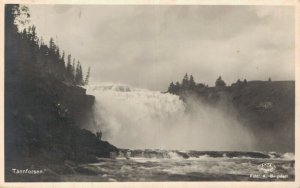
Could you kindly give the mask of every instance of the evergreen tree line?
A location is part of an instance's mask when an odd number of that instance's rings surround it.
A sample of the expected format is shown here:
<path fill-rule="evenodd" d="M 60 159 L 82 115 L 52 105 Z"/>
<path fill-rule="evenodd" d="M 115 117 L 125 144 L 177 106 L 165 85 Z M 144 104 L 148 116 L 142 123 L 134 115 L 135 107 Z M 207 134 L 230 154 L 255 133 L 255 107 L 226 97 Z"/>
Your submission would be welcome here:
<path fill-rule="evenodd" d="M 193 75 L 188 76 L 188 74 L 186 73 L 183 78 L 181 83 L 177 82 L 174 84 L 175 83 L 171 82 L 168 88 L 168 92 L 174 94 L 180 94 L 180 92 L 189 90 L 192 91 L 198 91 L 209 87 L 208 86 L 202 83 L 196 83 L 194 80 L 194 79 Z M 226 83 L 225 82 L 220 75 L 216 80 L 215 83 L 215 87 L 220 87 L 218 88 L 226 87 Z M 247 80 L 245 78 L 243 82 L 239 79 L 238 78 L 237 82 L 232 84 L 231 86 L 242 86 L 246 84 L 247 84 Z"/>
<path fill-rule="evenodd" d="M 203 88 L 208 87 L 208 86 L 201 83 L 196 83 L 194 80 L 194 79 L 193 75 L 188 76 L 188 74 L 186 73 L 183 78 L 181 83 L 178 82 L 178 81 L 174 84 L 175 83 L 171 82 L 168 89 L 168 92 L 174 94 L 178 94 L 183 91 L 190 90 L 195 90 Z"/>
<path fill-rule="evenodd" d="M 82 86 L 88 84 L 90 73 L 90 67 L 88 70 L 85 78 L 84 79 L 82 68 L 80 61 L 76 60 L 70 54 L 66 57 L 65 52 L 61 52 L 59 46 L 54 42 L 53 38 L 50 39 L 49 44 L 45 44 L 42 38 L 41 39 L 37 37 L 36 28 L 34 25 L 19 31 L 17 24 L 25 24 L 29 22 L 30 15 L 29 10 L 26 6 L 22 6 L 15 4 L 5 5 L 5 48 L 6 50 L 10 49 L 12 51 L 5 52 L 6 56 L 5 57 L 6 67 L 5 69 L 6 73 L 13 73 L 8 71 L 18 71 L 24 74 L 34 71 L 43 76 L 52 76 L 61 81 L 63 81 L 73 85 L 78 85 Z"/>

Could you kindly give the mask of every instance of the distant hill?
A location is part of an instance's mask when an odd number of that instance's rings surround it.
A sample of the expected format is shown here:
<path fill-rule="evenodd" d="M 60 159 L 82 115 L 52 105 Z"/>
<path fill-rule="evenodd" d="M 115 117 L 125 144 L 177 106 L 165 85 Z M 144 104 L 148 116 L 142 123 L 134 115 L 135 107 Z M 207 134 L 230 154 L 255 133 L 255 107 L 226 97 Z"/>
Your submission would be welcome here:
<path fill-rule="evenodd" d="M 216 105 L 225 109 L 233 107 L 241 124 L 252 134 L 256 141 L 255 146 L 256 150 L 277 151 L 282 152 L 294 152 L 295 146 L 295 81 L 249 81 L 247 82 L 242 82 L 228 86 L 223 85 L 215 87 L 209 87 L 202 84 L 193 84 L 195 87 L 182 87 L 182 85 L 177 83 L 178 89 L 175 84 L 175 91 L 173 94 L 179 95 L 184 100 L 190 96 L 196 96 L 200 99 L 212 105 Z"/>
<path fill-rule="evenodd" d="M 254 133 L 254 137 L 258 139 L 258 148 L 262 150 L 271 149 L 271 150 L 288 151 L 294 151 L 295 143 L 295 81 L 251 81 L 243 86 L 237 87 L 232 87 L 230 91 L 232 103 L 239 113 L 240 115 L 240 119 L 246 127 L 250 129 Z"/>

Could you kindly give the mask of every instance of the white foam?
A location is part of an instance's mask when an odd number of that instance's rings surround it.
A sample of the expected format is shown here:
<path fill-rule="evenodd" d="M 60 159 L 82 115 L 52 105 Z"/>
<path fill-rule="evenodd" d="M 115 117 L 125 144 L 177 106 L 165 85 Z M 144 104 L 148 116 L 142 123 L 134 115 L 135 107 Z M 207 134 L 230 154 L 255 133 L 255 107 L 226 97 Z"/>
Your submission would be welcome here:
<path fill-rule="evenodd" d="M 289 153 L 284 153 L 282 156 L 283 159 L 288 160 L 295 160 L 295 156 L 294 153 L 291 153 L 287 152 Z"/>
<path fill-rule="evenodd" d="M 171 159 L 181 160 L 184 158 L 175 152 L 168 152 L 168 154 Z"/>
<path fill-rule="evenodd" d="M 251 144 L 249 135 L 240 125 L 236 119 L 225 113 L 220 109 L 201 103 L 201 101 L 190 101 L 190 108 L 187 112 L 185 103 L 176 95 L 132 87 L 123 84 L 103 83 L 104 84 L 91 85 L 86 87 L 87 93 L 95 96 L 96 102 L 94 109 L 97 126 L 86 128 L 95 132 L 100 130 L 104 133 L 102 139 L 106 140 L 120 148 L 140 149 L 151 148 L 191 150 L 189 149 L 202 150 L 206 150 L 210 149 L 219 150 L 232 150 L 247 149 Z M 234 135 L 239 135 L 239 138 L 231 139 Z"/>

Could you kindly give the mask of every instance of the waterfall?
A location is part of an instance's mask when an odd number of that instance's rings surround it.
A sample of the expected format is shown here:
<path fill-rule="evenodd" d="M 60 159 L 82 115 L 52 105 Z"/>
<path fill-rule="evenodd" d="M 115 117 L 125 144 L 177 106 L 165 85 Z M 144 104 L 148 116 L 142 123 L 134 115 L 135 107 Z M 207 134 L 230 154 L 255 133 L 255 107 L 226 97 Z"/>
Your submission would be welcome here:
<path fill-rule="evenodd" d="M 240 124 L 233 115 L 219 109 L 197 101 L 189 101 L 192 108 L 186 109 L 186 104 L 176 95 L 143 89 L 135 88 L 120 84 L 102 83 L 103 84 L 92 85 L 87 87 L 87 93 L 95 96 L 97 102 L 94 106 L 94 110 L 97 127 L 89 127 L 95 132 L 101 130 L 103 133 L 103 139 L 108 141 L 116 146 L 120 148 L 141 149 L 162 149 L 203 150 L 247 150 L 252 149 L 252 138 L 246 130 Z"/>

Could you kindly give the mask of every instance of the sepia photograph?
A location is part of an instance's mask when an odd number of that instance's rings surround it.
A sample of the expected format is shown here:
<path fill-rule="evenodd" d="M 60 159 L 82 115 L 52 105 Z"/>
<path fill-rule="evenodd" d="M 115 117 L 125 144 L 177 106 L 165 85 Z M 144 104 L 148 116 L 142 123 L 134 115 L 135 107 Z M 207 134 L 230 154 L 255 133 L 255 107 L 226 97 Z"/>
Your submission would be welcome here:
<path fill-rule="evenodd" d="M 153 4 L 32 4 L 25 0 L 23 4 L 4 3 L 4 74 L 4 127 L 4 183 L 29 182 L 212 182 L 295 182 L 296 172 L 295 161 L 296 139 L 296 88 L 296 10 L 294 5 L 251 5 Z"/>

